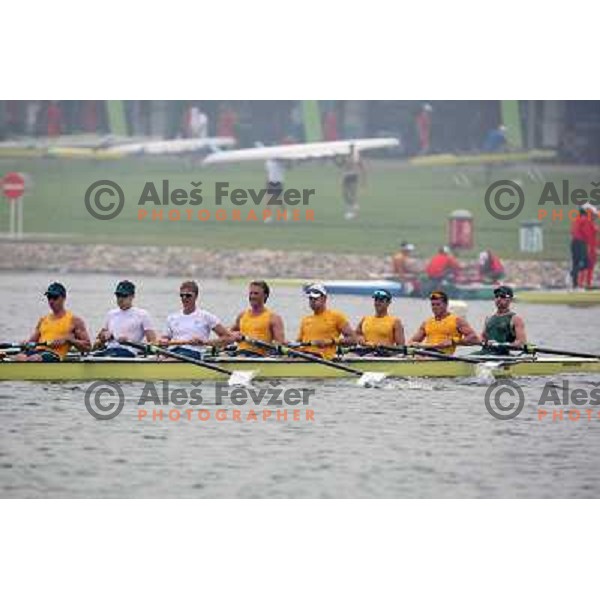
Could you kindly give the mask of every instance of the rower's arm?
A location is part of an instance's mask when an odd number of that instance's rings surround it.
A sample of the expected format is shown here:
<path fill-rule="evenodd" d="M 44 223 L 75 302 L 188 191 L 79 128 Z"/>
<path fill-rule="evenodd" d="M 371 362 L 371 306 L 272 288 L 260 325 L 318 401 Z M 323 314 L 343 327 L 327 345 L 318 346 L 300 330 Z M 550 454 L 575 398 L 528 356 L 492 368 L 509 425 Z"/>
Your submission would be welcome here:
<path fill-rule="evenodd" d="M 416 333 L 409 339 L 408 343 L 409 345 L 413 343 L 421 343 L 425 339 L 426 335 L 424 324 L 425 323 L 422 323 Z"/>
<path fill-rule="evenodd" d="M 483 345 L 486 345 L 488 341 L 489 341 L 486 333 L 488 320 L 488 316 L 487 318 L 486 316 L 484 324 L 484 328 L 481 335 L 481 341 Z"/>
<path fill-rule="evenodd" d="M 235 337 L 231 330 L 230 330 L 220 323 L 211 330 L 219 337 L 215 340 L 207 340 L 205 345 L 216 346 L 225 346 L 229 344 L 235 340 Z"/>
<path fill-rule="evenodd" d="M 523 345 L 527 343 L 527 339 L 524 321 L 521 317 L 515 315 L 512 320 L 513 325 L 515 334 L 515 345 Z"/>
<path fill-rule="evenodd" d="M 238 315 L 234 324 L 230 329 L 233 332 L 239 332 L 240 330 L 240 322 L 242 314 L 243 313 L 238 314 Z"/>
<path fill-rule="evenodd" d="M 465 319 L 459 317 L 456 322 L 458 331 L 461 334 L 462 338 L 459 343 L 461 345 L 476 345 L 480 344 L 480 339 L 477 334 Z"/>
<path fill-rule="evenodd" d="M 157 341 L 157 335 L 155 330 L 151 329 L 144 331 L 145 336 L 148 343 L 153 344 Z"/>
<path fill-rule="evenodd" d="M 394 344 L 398 346 L 405 346 L 405 336 L 403 324 L 399 318 L 395 320 L 393 332 Z"/>
<path fill-rule="evenodd" d="M 271 314 L 271 320 L 270 325 L 271 329 L 272 341 L 278 343 L 285 343 L 285 328 L 283 320 L 279 315 Z"/>
<path fill-rule="evenodd" d="M 362 328 L 363 326 L 364 318 L 363 316 L 356 327 L 355 334 L 357 338 L 358 344 L 363 345 L 365 345 L 365 341 L 363 332 Z"/>
<path fill-rule="evenodd" d="M 40 340 L 40 330 L 41 318 L 36 325 L 36 326 L 33 332 L 30 336 L 27 341 L 27 343 L 32 343 L 39 342 Z"/>
<path fill-rule="evenodd" d="M 346 343 L 353 344 L 358 344 L 358 339 L 349 322 L 346 322 L 341 329 L 341 333 L 344 339 L 342 340 Z"/>
<path fill-rule="evenodd" d="M 73 326 L 72 335 L 69 340 L 74 347 L 80 352 L 89 352 L 91 349 L 91 342 L 84 321 L 78 317 L 73 318 Z"/>

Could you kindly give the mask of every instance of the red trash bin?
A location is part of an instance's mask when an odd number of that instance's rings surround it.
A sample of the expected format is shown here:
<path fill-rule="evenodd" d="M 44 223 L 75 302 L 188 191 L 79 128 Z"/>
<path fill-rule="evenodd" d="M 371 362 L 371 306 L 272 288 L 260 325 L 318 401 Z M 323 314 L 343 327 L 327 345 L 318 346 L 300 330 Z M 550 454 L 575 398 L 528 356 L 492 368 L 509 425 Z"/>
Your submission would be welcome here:
<path fill-rule="evenodd" d="M 471 212 L 467 210 L 454 210 L 449 217 L 449 246 L 454 249 L 469 249 L 473 248 L 474 242 L 474 237 L 473 218 Z"/>

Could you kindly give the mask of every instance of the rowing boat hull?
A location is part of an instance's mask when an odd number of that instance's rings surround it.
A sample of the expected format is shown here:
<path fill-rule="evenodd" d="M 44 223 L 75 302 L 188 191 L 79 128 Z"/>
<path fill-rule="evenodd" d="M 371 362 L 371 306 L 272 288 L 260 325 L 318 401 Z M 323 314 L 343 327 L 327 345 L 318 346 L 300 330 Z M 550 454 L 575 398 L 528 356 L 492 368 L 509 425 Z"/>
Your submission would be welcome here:
<path fill-rule="evenodd" d="M 203 367 L 180 362 L 148 360 L 98 360 L 68 361 L 60 363 L 28 363 L 0 362 L 0 380 L 59 381 L 84 381 L 107 380 L 123 381 L 172 380 L 194 380 L 227 379 L 225 375 Z M 379 359 L 358 358 L 344 361 L 345 365 L 364 371 L 383 372 L 395 377 L 433 377 L 438 378 L 469 377 L 475 375 L 475 365 L 452 361 L 383 358 Z M 217 365 L 229 370 L 254 370 L 258 379 L 271 379 L 294 378 L 305 379 L 348 378 L 348 373 L 323 365 L 290 359 L 234 359 L 215 361 Z M 588 359 L 560 358 L 540 358 L 534 361 L 521 362 L 504 366 L 494 370 L 495 375 L 501 377 L 530 376 L 546 376 L 564 373 L 600 373 L 600 361 Z"/>
<path fill-rule="evenodd" d="M 524 291 L 517 293 L 516 299 L 523 303 L 542 304 L 554 304 L 576 306 L 588 306 L 600 304 L 600 291 L 595 290 L 591 291 L 559 291 L 542 290 L 538 291 Z"/>

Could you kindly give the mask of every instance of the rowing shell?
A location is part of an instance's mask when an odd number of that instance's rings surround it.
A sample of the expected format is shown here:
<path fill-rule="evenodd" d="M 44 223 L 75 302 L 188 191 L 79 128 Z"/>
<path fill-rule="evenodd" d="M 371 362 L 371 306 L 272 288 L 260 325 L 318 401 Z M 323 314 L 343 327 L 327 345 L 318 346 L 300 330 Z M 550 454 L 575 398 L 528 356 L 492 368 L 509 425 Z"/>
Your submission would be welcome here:
<path fill-rule="evenodd" d="M 600 304 L 600 291 L 596 290 L 586 291 L 561 291 L 542 290 L 538 291 L 523 291 L 517 293 L 517 300 L 525 303 L 542 304 L 558 304 L 574 306 L 588 306 Z"/>
<path fill-rule="evenodd" d="M 67 360 L 61 363 L 13 362 L 0 362 L 0 380 L 63 381 L 108 380 L 126 381 L 147 380 L 202 380 L 227 378 L 217 372 L 181 362 L 159 361 L 153 358 L 145 359 L 112 359 L 89 358 L 81 360 Z M 340 363 L 362 371 L 383 372 L 396 377 L 428 377 L 445 378 L 474 376 L 477 365 L 452 361 L 385 358 L 353 358 L 344 360 Z M 258 379 L 288 378 L 315 379 L 349 377 L 346 373 L 323 365 L 291 359 L 267 358 L 225 358 L 214 360 L 214 364 L 229 370 L 256 370 Z M 495 377 L 535 376 L 548 376 L 563 373 L 600 373 L 600 361 L 592 359 L 527 357 L 523 360 L 514 360 L 493 370 Z M 503 358 L 494 357 L 489 359 L 497 361 Z"/>

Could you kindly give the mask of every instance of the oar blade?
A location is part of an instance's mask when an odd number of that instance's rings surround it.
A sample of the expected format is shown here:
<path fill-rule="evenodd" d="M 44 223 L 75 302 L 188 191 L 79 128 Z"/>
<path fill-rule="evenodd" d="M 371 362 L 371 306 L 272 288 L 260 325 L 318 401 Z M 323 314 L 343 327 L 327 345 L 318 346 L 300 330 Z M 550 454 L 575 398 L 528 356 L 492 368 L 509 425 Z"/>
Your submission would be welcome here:
<path fill-rule="evenodd" d="M 386 378 L 388 374 L 381 372 L 373 372 L 365 371 L 357 381 L 357 385 L 364 387 L 375 387 L 382 383 Z"/>
<path fill-rule="evenodd" d="M 228 385 L 234 387 L 246 387 L 250 386 L 253 379 L 257 373 L 257 371 L 249 370 L 242 371 L 234 370 L 231 374 L 228 381 Z"/>
<path fill-rule="evenodd" d="M 496 380 L 494 374 L 494 370 L 498 369 L 502 364 L 501 362 L 493 361 L 486 361 L 480 363 L 476 365 L 475 369 L 475 373 L 477 381 L 483 385 L 489 385 L 493 384 Z"/>

